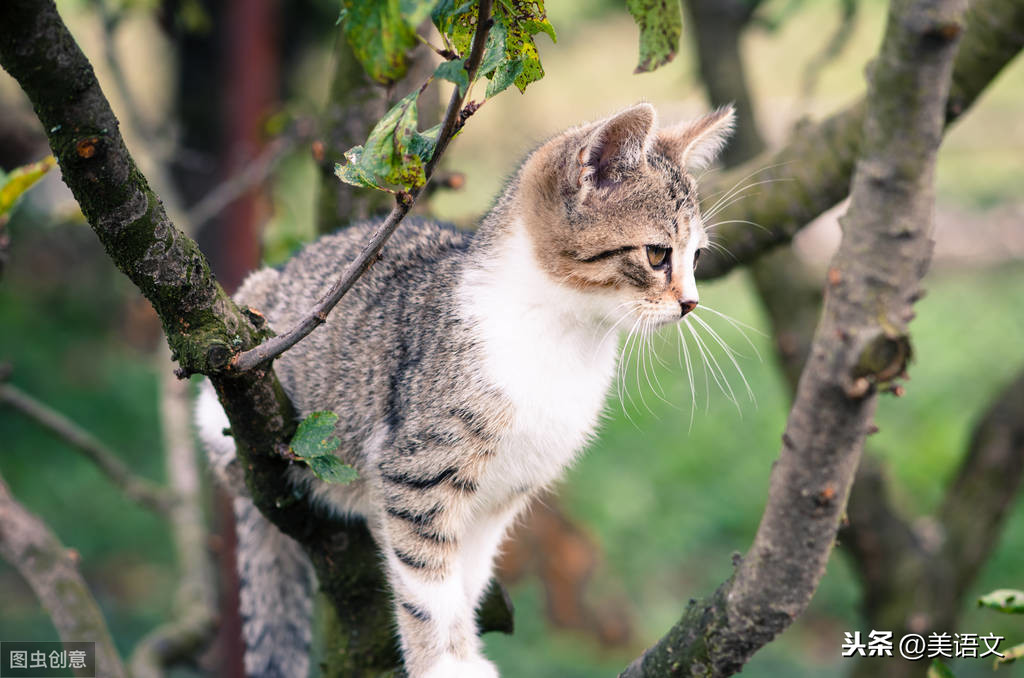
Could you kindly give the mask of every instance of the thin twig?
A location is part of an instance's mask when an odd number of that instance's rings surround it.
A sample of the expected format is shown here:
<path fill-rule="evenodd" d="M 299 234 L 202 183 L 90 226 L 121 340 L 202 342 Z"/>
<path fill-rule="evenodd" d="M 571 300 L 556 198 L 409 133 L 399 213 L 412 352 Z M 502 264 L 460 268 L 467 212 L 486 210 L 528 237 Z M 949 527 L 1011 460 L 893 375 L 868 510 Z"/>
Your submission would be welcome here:
<path fill-rule="evenodd" d="M 250 189 L 266 180 L 277 166 L 280 160 L 311 135 L 300 130 L 294 132 L 278 137 L 264 147 L 259 154 L 245 165 L 244 169 L 232 175 L 209 191 L 194 205 L 187 211 L 184 218 L 194 232 L 215 217 L 229 205 Z"/>
<path fill-rule="evenodd" d="M 160 411 L 168 482 L 181 499 L 168 513 L 179 567 L 179 581 L 173 618 L 147 634 L 139 643 L 131 656 L 130 667 L 133 678 L 160 678 L 165 675 L 165 668 L 174 664 L 192 660 L 213 641 L 216 622 L 216 596 L 212 563 L 207 548 L 207 531 L 203 514 L 200 478 L 190 424 L 188 383 L 178 380 L 167 370 L 161 369 Z M 169 353 L 165 347 L 158 354 L 157 365 L 162 368 L 169 361 Z"/>
<path fill-rule="evenodd" d="M 112 639 L 101 610 L 77 568 L 77 559 L 73 551 L 65 548 L 45 523 L 14 499 L 4 481 L 0 477 L 0 557 L 8 561 L 26 580 L 49 615 L 60 637 L 67 642 L 79 641 L 94 642 L 96 651 L 96 675 L 112 678 L 127 678 L 127 674 Z"/>
<path fill-rule="evenodd" d="M 355 260 L 350 262 L 329 291 L 299 323 L 287 332 L 272 338 L 250 350 L 237 354 L 231 361 L 232 368 L 239 372 L 248 371 L 282 354 L 326 321 L 327 316 L 340 300 L 376 259 L 380 251 L 414 204 L 421 191 L 422 186 L 407 193 L 400 193 L 397 197 L 395 206 Z M 457 88 L 452 93 L 433 154 L 425 169 L 426 182 L 429 182 L 436 166 L 451 139 L 463 123 L 463 105 L 466 95 Z M 486 39 L 491 26 L 491 0 L 480 0 L 477 25 L 466 66 L 470 83 L 474 80 L 483 55 Z M 466 112 L 474 110 L 467 106 Z"/>
<path fill-rule="evenodd" d="M 96 465 L 102 473 L 132 501 L 161 515 L 166 516 L 177 499 L 174 493 L 150 481 L 136 475 L 119 459 L 115 453 L 89 433 L 60 413 L 30 396 L 11 384 L 0 384 L 0 402 L 8 404 L 29 417 L 82 453 Z"/>

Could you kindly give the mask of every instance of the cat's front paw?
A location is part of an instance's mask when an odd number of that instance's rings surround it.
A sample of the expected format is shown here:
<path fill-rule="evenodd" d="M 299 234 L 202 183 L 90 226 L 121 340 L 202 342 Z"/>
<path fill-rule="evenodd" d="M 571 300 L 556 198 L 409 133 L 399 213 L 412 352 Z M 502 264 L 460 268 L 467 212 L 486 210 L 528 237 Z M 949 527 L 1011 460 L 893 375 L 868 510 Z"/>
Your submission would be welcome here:
<path fill-rule="evenodd" d="M 460 659 L 450 655 L 444 655 L 423 674 L 414 676 L 414 678 L 499 678 L 499 674 L 494 664 L 480 656 L 473 657 L 468 659 Z"/>

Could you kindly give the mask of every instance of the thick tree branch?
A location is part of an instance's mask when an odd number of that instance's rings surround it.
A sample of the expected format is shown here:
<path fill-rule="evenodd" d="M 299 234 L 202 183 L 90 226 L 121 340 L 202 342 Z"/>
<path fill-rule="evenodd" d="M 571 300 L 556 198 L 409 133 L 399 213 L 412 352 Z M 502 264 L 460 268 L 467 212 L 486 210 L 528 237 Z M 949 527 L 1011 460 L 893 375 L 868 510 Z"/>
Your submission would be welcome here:
<path fill-rule="evenodd" d="M 790 624 L 804 610 L 824 571 L 874 411 L 878 390 L 904 371 L 910 352 L 906 329 L 913 300 L 931 255 L 932 177 L 964 2 L 957 0 L 939 2 L 896 0 L 892 3 L 883 45 L 871 78 L 862 145 L 841 247 L 833 262 L 834 278 L 787 425 L 780 458 L 773 469 L 768 503 L 753 544 L 733 575 L 710 599 L 691 605 L 680 622 L 621 674 L 627 677 L 681 675 L 729 675 L 739 670 L 752 654 Z"/>
<path fill-rule="evenodd" d="M 271 338 L 254 348 L 240 353 L 232 359 L 231 366 L 237 371 L 243 372 L 263 364 L 286 351 L 326 321 L 328 315 L 346 293 L 374 262 L 382 248 L 412 207 L 421 191 L 422 187 L 397 195 L 395 206 L 365 246 L 356 259 L 349 263 L 330 289 L 311 311 L 289 331 Z M 468 91 L 457 87 L 452 94 L 441 127 L 433 154 L 425 167 L 426 182 L 430 181 L 434 171 L 449 142 L 475 108 L 463 105 Z M 466 66 L 469 81 L 473 82 L 482 59 L 488 33 L 492 24 L 491 13 L 492 0 L 479 0 L 477 25 Z"/>
<path fill-rule="evenodd" d="M 718 213 L 712 221 L 726 222 L 715 228 L 715 239 L 731 253 L 708 252 L 702 258 L 697 274 L 700 279 L 717 278 L 756 258 L 766 251 L 791 240 L 798 231 L 823 212 L 837 204 L 848 195 L 855 162 L 862 143 L 866 103 L 863 99 L 815 125 L 805 124 L 795 129 L 789 143 L 780 150 L 763 154 L 718 177 L 709 177 L 702 189 L 709 195 L 752 181 L 772 182 L 751 189 L 748 195 Z M 945 118 L 947 126 L 960 116 L 1024 46 L 1024 4 L 1014 0 L 975 0 L 965 15 L 966 32 L 956 59 Z M 754 222 L 763 226 L 765 230 L 754 228 L 739 221 Z"/>
<path fill-rule="evenodd" d="M 115 647 L 102 614 L 86 583 L 77 569 L 77 558 L 63 546 L 43 521 L 28 511 L 14 499 L 4 481 L 0 477 L 0 555 L 18 570 L 30 585 L 43 606 L 47 611 L 61 639 L 67 642 L 83 641 L 96 643 L 96 674 L 113 678 L 128 678 Z"/>
<path fill-rule="evenodd" d="M 112 260 L 139 288 L 158 312 L 182 375 L 198 373 L 209 375 L 228 417 L 250 493 L 257 508 L 283 532 L 300 542 L 312 560 L 320 583 L 336 613 L 358 616 L 358 624 L 350 627 L 346 657 L 328 657 L 328 668 L 341 663 L 356 668 L 345 675 L 373 675 L 394 667 L 397 658 L 389 594 L 376 557 L 366 556 L 377 552 L 364 525 L 346 525 L 317 514 L 304 498 L 297 498 L 286 479 L 289 462 L 278 452 L 290 442 L 297 422 L 291 405 L 270 368 L 258 368 L 240 374 L 226 371 L 231 355 L 256 345 L 266 334 L 220 289 L 197 245 L 171 224 L 161 204 L 133 162 L 119 134 L 117 122 L 89 64 L 61 20 L 52 0 L 7 0 L 0 5 L 0 65 L 15 77 L 31 100 L 68 184 Z"/>
<path fill-rule="evenodd" d="M 0 402 L 15 408 L 41 425 L 92 461 L 103 474 L 131 500 L 161 515 L 167 515 L 178 499 L 174 493 L 146 479 L 135 475 L 119 458 L 115 453 L 94 437 L 63 415 L 30 396 L 11 384 L 0 382 Z"/>
<path fill-rule="evenodd" d="M 923 562 L 932 558 L 911 527 L 893 507 L 889 499 L 884 470 L 874 458 L 865 455 L 858 468 L 847 506 L 848 519 L 840 533 L 842 544 L 853 558 L 862 581 L 864 609 L 873 628 L 904 628 L 910 602 L 920 602 L 911 592 L 921 589 L 920 582 L 935 579 L 938 572 L 948 571 L 943 567 L 922 568 Z M 796 255 L 791 247 L 781 247 L 752 262 L 749 268 L 756 288 L 771 322 L 776 343 L 776 354 L 791 395 L 796 393 L 800 376 L 808 357 L 821 308 L 821 282 Z M 733 80 L 708 90 L 710 102 L 714 106 L 750 96 L 742 80 Z M 736 34 L 723 44 L 739 44 L 743 26 L 735 22 L 728 25 Z M 880 671 L 875 663 L 862 662 L 865 672 Z M 702 50 L 699 58 L 713 58 L 712 54 Z M 699 21 L 696 27 L 698 34 L 705 30 Z M 739 53 L 734 53 L 731 58 L 740 59 Z"/>

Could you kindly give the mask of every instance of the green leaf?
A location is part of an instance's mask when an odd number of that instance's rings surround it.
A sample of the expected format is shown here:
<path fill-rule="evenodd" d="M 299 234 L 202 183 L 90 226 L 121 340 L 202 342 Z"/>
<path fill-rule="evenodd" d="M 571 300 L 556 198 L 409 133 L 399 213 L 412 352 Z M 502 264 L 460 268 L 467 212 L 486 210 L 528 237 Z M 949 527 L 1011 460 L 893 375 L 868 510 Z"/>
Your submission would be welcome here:
<path fill-rule="evenodd" d="M 410 148 L 418 123 L 417 98 L 419 94 L 418 90 L 411 93 L 397 103 L 374 128 L 364 146 L 363 166 L 369 168 L 374 175 L 382 178 L 386 183 L 412 189 L 423 185 L 426 181 L 423 164 L 419 156 Z"/>
<path fill-rule="evenodd" d="M 307 459 L 307 463 L 315 476 L 329 483 L 342 484 L 346 484 L 350 483 L 358 478 L 358 472 L 352 467 L 342 462 L 336 457 L 332 455 L 323 455 Z"/>
<path fill-rule="evenodd" d="M 417 131 L 417 90 L 402 99 L 377 123 L 363 146 L 351 149 L 345 154 L 350 163 L 336 167 L 335 173 L 342 181 L 358 186 L 374 187 L 383 190 L 385 184 L 402 187 L 409 190 L 423 185 L 426 181 L 424 164 L 415 142 Z"/>
<path fill-rule="evenodd" d="M 464 95 L 469 85 L 468 73 L 465 68 L 465 59 L 458 59 L 460 60 L 446 61 L 439 64 L 434 73 L 435 76 L 449 81 L 457 85 L 459 89 L 460 95 Z"/>
<path fill-rule="evenodd" d="M 405 75 L 408 65 L 406 52 L 417 45 L 416 26 L 429 15 L 431 3 L 426 0 L 343 0 L 340 16 L 347 41 L 368 75 L 377 82 L 387 85 L 398 81 Z"/>
<path fill-rule="evenodd" d="M 440 123 L 424 131 L 415 133 L 409 148 L 417 154 L 424 163 L 428 163 L 433 154 L 440 133 L 441 125 Z"/>
<path fill-rule="evenodd" d="M 978 606 L 987 607 L 1002 612 L 1010 614 L 1024 614 L 1024 591 L 1007 589 L 998 589 L 978 599 Z"/>
<path fill-rule="evenodd" d="M 506 31 L 506 57 L 511 60 L 522 59 L 522 69 L 515 79 L 515 83 L 522 93 L 530 83 L 543 79 L 544 73 L 533 36 L 541 32 L 545 33 L 554 41 L 558 41 L 553 27 L 547 19 L 542 0 L 500 0 L 495 6 L 495 17 L 498 23 L 502 23 Z"/>
<path fill-rule="evenodd" d="M 671 61 L 676 55 L 682 32 L 682 14 L 679 0 L 627 0 L 627 8 L 640 29 L 640 38 L 639 61 L 634 73 L 650 72 Z"/>
<path fill-rule="evenodd" d="M 955 678 L 955 677 L 951 670 L 944 663 L 937 659 L 933 659 L 932 663 L 929 667 L 925 678 Z"/>
<path fill-rule="evenodd" d="M 9 213 L 22 196 L 51 169 L 56 165 L 55 157 L 51 155 L 40 161 L 17 168 L 6 174 L 0 175 L 0 216 Z"/>
<path fill-rule="evenodd" d="M 501 22 L 495 22 L 489 32 L 485 48 L 484 54 L 478 69 L 478 74 L 485 75 L 490 78 L 494 70 L 506 59 L 505 54 L 505 45 L 507 34 L 504 24 Z"/>
<path fill-rule="evenodd" d="M 361 161 L 363 150 L 363 146 L 356 146 L 345 153 L 345 157 L 349 162 L 343 165 L 339 164 L 335 164 L 335 173 L 338 178 L 346 183 L 359 187 L 379 189 L 383 188 L 378 186 L 373 177 L 362 168 Z"/>
<path fill-rule="evenodd" d="M 291 452 L 297 456 L 304 459 L 331 454 L 339 447 L 340 441 L 333 435 L 339 416 L 331 411 L 318 411 L 310 414 L 299 425 L 290 445 Z"/>
<path fill-rule="evenodd" d="M 485 95 L 489 99 L 503 91 L 513 84 L 522 73 L 524 66 L 524 60 L 518 59 L 506 60 L 495 70 L 488 84 Z"/>
<path fill-rule="evenodd" d="M 338 438 L 333 435 L 339 416 L 326 410 L 312 413 L 300 423 L 290 445 L 290 451 L 305 462 L 317 477 L 327 482 L 346 484 L 356 479 L 359 475 L 354 468 L 343 463 L 334 453 L 340 444 Z"/>
<path fill-rule="evenodd" d="M 1004 656 L 1000 658 L 996 658 L 994 668 L 998 668 L 999 665 L 1012 663 L 1024 657 L 1024 643 L 1022 643 L 1001 652 Z"/>
<path fill-rule="evenodd" d="M 431 14 L 432 20 L 440 32 L 448 37 L 455 50 L 463 57 L 467 57 L 475 30 L 478 9 L 475 1 L 463 2 L 459 0 L 441 0 Z"/>

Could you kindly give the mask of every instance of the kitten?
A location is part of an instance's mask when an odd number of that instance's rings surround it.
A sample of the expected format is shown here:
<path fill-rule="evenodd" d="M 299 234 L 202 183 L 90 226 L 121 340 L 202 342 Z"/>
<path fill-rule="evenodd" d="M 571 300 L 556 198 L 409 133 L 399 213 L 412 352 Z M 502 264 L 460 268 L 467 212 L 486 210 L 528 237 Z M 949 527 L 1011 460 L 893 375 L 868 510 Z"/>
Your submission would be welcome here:
<path fill-rule="evenodd" d="M 642 103 L 606 119 L 566 131 L 533 151 L 474 235 L 426 221 L 405 220 L 383 250 L 379 260 L 346 295 L 325 324 L 275 361 L 276 374 L 301 416 L 323 409 L 337 412 L 341 458 L 357 468 L 360 479 L 348 486 L 324 485 L 301 466 L 293 466 L 291 479 L 334 511 L 365 516 L 384 557 L 406 669 L 411 678 L 492 678 L 498 671 L 482 654 L 473 614 L 491 575 L 493 558 L 510 523 L 536 493 L 559 478 L 594 433 L 617 366 L 618 328 L 642 318 L 656 324 L 675 323 L 699 303 L 693 268 L 706 241 L 691 170 L 707 166 L 724 144 L 734 121 L 730 106 L 688 123 L 657 129 L 654 107 Z M 253 510 L 235 473 L 236 511 L 241 523 L 239 553 L 248 673 L 260 676 L 305 676 L 312 574 L 301 551 Z M 265 269 L 250 276 L 236 296 L 239 303 L 257 308 L 278 331 L 290 327 L 324 293 L 345 262 L 355 256 L 376 226 L 364 223 L 308 245 L 280 271 Z M 199 405 L 199 425 L 215 466 L 230 477 L 234 446 L 222 433 L 227 422 L 208 388 Z"/>

